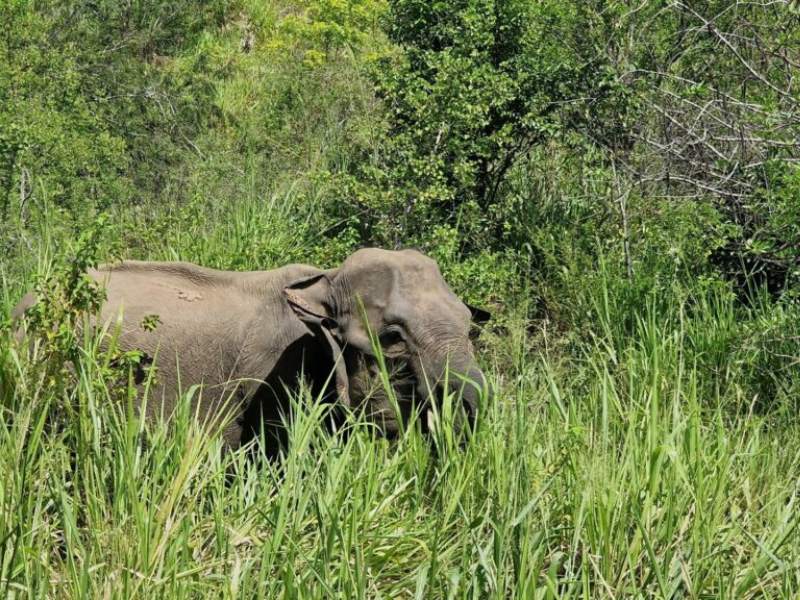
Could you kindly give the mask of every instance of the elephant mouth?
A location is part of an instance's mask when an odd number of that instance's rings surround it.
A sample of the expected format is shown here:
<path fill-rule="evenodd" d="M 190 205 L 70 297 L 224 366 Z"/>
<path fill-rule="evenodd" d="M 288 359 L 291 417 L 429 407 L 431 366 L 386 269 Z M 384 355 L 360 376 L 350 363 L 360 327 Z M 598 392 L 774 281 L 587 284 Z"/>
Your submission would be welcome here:
<path fill-rule="evenodd" d="M 455 426 L 460 429 L 464 424 L 472 424 L 476 417 L 477 404 L 473 387 L 450 381 L 446 388 L 442 381 L 431 384 L 416 374 L 409 361 L 397 358 L 383 358 L 383 368 L 375 357 L 359 354 L 348 356 L 348 374 L 350 378 L 350 394 L 353 406 L 378 428 L 384 437 L 393 438 L 416 416 L 424 433 L 430 429 L 431 410 L 435 407 L 444 407 L 447 396 L 453 404 Z"/>
<path fill-rule="evenodd" d="M 374 423 L 388 437 L 392 437 L 402 428 L 401 421 L 407 423 L 416 404 L 417 392 L 417 380 L 408 362 L 401 359 L 384 359 L 383 366 L 373 357 L 361 354 L 346 356 L 351 401 L 355 409 L 362 412 L 369 422 Z"/>

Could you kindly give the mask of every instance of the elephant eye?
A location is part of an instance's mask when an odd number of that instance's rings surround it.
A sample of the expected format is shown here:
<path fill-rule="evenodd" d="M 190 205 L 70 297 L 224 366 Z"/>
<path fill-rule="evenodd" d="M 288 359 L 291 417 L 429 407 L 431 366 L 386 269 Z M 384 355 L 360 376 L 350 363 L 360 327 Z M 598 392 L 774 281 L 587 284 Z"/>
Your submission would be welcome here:
<path fill-rule="evenodd" d="M 386 329 L 379 336 L 380 343 L 383 351 L 387 356 L 397 355 L 403 353 L 406 347 L 406 344 L 402 334 L 397 329 Z"/>
<path fill-rule="evenodd" d="M 399 331 L 393 330 L 388 330 L 380 333 L 380 341 L 382 345 L 391 345 L 395 343 L 403 341 L 403 338 Z"/>

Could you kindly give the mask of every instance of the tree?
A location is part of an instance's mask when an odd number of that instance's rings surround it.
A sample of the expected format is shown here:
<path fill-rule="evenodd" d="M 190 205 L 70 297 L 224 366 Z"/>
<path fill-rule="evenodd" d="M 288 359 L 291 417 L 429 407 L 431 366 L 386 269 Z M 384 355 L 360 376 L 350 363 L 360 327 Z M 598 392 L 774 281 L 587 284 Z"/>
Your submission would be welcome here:
<path fill-rule="evenodd" d="M 360 173 L 368 185 L 355 193 L 375 218 L 364 223 L 378 239 L 397 240 L 432 220 L 470 229 L 478 246 L 498 242 L 497 219 L 490 216 L 509 172 L 533 147 L 591 126 L 596 137 L 617 142 L 620 135 L 616 121 L 602 117 L 613 105 L 615 117 L 626 112 L 628 92 L 615 75 L 611 62 L 595 48 L 598 15 L 583 3 L 542 2 L 534 3 L 523 0 L 460 0 L 456 2 L 430 2 L 419 0 L 394 0 L 386 18 L 386 32 L 399 49 L 380 58 L 372 72 L 378 93 L 387 109 L 386 139 L 378 158 Z"/>

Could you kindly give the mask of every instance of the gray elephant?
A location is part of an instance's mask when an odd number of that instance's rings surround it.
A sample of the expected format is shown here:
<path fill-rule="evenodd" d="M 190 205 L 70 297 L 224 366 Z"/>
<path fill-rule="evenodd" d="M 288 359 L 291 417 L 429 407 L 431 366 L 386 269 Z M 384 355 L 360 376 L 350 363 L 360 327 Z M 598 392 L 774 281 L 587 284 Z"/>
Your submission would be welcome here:
<path fill-rule="evenodd" d="M 187 263 L 127 261 L 90 271 L 90 276 L 105 288 L 106 298 L 99 315 L 99 322 L 117 334 L 121 348 L 143 351 L 146 360 L 155 360 L 157 369 L 144 410 L 148 419 L 171 416 L 177 395 L 195 385 L 202 386 L 194 407 L 199 417 L 209 420 L 234 411 L 222 435 L 233 449 L 264 430 L 281 443 L 281 417 L 288 409 L 287 394 L 303 373 L 314 393 L 337 400 L 354 409 L 365 408 L 365 413 L 391 437 L 400 427 L 385 394 L 374 385 L 378 364 L 370 334 L 380 344 L 384 357 L 397 376 L 401 415 L 408 416 L 415 405 L 423 406 L 440 398 L 444 382 L 462 399 L 467 416 L 475 416 L 479 398 L 489 387 L 476 362 L 469 336 L 471 320 L 487 320 L 488 314 L 465 305 L 447 286 L 435 261 L 414 250 L 362 249 L 349 256 L 339 268 L 324 271 L 307 265 L 291 265 L 270 271 L 232 272 L 214 270 Z M 36 299 L 28 294 L 15 309 L 12 317 L 19 320 Z"/>

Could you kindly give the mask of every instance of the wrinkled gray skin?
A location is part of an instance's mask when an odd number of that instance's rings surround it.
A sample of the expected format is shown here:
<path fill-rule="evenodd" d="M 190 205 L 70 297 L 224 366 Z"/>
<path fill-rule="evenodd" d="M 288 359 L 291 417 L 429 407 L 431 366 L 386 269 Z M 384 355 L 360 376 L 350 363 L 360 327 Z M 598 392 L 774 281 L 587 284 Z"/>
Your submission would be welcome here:
<path fill-rule="evenodd" d="M 362 249 L 350 256 L 339 268 L 325 271 L 307 265 L 291 265 L 266 272 L 229 272 L 213 270 L 186 263 L 128 261 L 89 272 L 106 289 L 107 298 L 100 312 L 100 324 L 108 324 L 110 335 L 118 329 L 120 347 L 145 352 L 145 363 L 155 360 L 157 372 L 145 410 L 148 418 L 172 414 L 176 395 L 194 385 L 203 384 L 194 408 L 201 419 L 215 419 L 232 410 L 236 415 L 223 434 L 229 446 L 236 447 L 279 420 L 287 408 L 285 386 L 295 385 L 302 371 L 313 388 L 358 410 L 365 403 L 365 413 L 391 437 L 400 428 L 385 394 L 376 383 L 377 365 L 363 315 L 378 338 L 389 364 L 404 364 L 401 414 L 409 415 L 411 395 L 424 403 L 438 399 L 447 367 L 450 390 L 459 393 L 468 414 L 475 416 L 480 391 L 487 387 L 468 336 L 472 311 L 449 289 L 434 261 L 414 250 L 394 251 Z M 12 314 L 18 320 L 35 299 L 28 295 Z M 278 427 L 271 433 L 281 442 Z M 140 373 L 140 385 L 145 385 L 144 373 Z"/>

